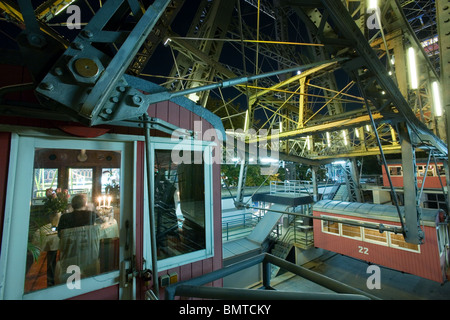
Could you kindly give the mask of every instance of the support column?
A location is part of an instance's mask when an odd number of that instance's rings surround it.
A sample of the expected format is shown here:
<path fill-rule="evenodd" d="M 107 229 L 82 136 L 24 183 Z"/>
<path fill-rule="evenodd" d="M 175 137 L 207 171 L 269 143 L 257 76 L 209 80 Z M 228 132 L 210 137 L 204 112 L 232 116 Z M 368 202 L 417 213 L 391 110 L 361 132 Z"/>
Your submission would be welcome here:
<path fill-rule="evenodd" d="M 440 85 L 442 94 L 442 104 L 444 112 L 444 117 L 447 121 L 446 125 L 447 141 L 450 136 L 450 90 L 447 89 L 450 88 L 450 2 L 447 0 L 443 0 L 439 1 L 436 1 L 436 14 L 438 33 L 439 37 L 441 73 Z"/>
<path fill-rule="evenodd" d="M 424 237 L 423 231 L 420 228 L 418 210 L 418 204 L 416 199 L 417 195 L 417 183 L 415 154 L 415 150 L 411 143 L 407 127 L 405 125 L 399 132 L 401 139 L 402 161 L 404 192 L 404 209 L 405 231 L 404 235 L 406 243 L 421 244 Z"/>
<path fill-rule="evenodd" d="M 297 127 L 297 129 L 302 128 L 303 128 L 304 116 L 304 110 L 306 103 L 306 99 L 307 99 L 305 95 L 306 89 L 306 78 L 300 78 L 300 87 L 299 106 L 299 117 Z"/>
<path fill-rule="evenodd" d="M 360 183 L 360 177 L 356 160 L 357 159 L 353 158 L 350 160 L 351 170 L 351 176 L 354 184 L 354 188 L 353 192 L 355 193 L 356 201 L 358 202 L 362 202 L 361 190 Z"/>
<path fill-rule="evenodd" d="M 393 47 L 394 58 L 395 64 L 395 74 L 398 86 L 401 93 L 405 98 L 408 98 L 408 86 L 407 65 L 405 57 L 406 55 L 404 48 L 403 37 L 400 35 L 391 40 L 391 43 Z"/>
<path fill-rule="evenodd" d="M 317 178 L 317 173 L 318 167 L 314 166 L 312 166 L 311 169 L 312 173 L 313 191 L 313 198 L 314 202 L 318 201 L 319 199 L 318 185 Z"/>

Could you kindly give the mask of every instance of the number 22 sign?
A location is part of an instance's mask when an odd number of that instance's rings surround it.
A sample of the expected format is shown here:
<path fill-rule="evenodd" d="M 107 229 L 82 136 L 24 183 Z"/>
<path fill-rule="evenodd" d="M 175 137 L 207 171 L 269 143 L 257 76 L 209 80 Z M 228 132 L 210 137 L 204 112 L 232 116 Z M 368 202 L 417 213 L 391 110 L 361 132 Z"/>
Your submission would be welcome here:
<path fill-rule="evenodd" d="M 366 248 L 368 247 L 358 246 L 359 253 L 361 253 L 367 255 L 369 254 L 368 251 L 370 249 Z"/>

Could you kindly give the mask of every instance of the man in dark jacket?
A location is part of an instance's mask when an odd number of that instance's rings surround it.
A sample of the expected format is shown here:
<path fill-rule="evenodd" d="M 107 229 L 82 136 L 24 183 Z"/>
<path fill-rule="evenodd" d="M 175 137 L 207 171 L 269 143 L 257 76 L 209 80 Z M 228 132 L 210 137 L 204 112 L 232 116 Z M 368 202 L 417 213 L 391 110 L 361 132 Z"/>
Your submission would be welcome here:
<path fill-rule="evenodd" d="M 87 209 L 87 197 L 84 193 L 74 196 L 71 203 L 74 211 L 62 215 L 58 227 L 58 235 L 60 238 L 59 251 L 60 249 L 60 258 L 59 283 L 64 283 L 70 274 L 67 270 L 69 266 L 77 266 L 81 273 L 81 278 L 88 276 L 93 276 L 99 273 L 100 267 L 99 256 L 100 226 L 101 220 L 96 223 L 97 219 L 96 213 Z"/>
<path fill-rule="evenodd" d="M 90 225 L 94 225 L 97 221 L 98 217 L 94 211 L 87 210 L 87 196 L 84 194 L 79 194 L 73 197 L 71 204 L 74 211 L 70 213 L 63 214 L 60 219 L 58 226 L 58 235 L 61 236 L 61 231 L 65 229 Z"/>

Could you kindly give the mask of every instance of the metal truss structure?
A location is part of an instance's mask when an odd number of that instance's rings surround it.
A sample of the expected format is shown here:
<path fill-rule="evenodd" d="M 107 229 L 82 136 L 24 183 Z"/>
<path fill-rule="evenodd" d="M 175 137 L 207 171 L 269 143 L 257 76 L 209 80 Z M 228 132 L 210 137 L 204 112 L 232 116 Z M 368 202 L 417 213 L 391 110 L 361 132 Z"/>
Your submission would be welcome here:
<path fill-rule="evenodd" d="M 268 140 L 279 140 L 279 152 L 285 159 L 319 165 L 333 160 L 385 154 L 396 153 L 402 156 L 405 172 L 415 176 L 415 152 L 420 149 L 438 158 L 448 160 L 446 116 L 450 115 L 448 90 L 442 90 L 443 115 L 434 110 L 432 84 L 441 82 L 441 88 L 448 87 L 448 6 L 439 7 L 438 1 L 378 0 L 377 9 L 369 8 L 369 0 L 197 0 L 193 1 L 175 0 L 94 0 L 48 0 L 33 8 L 30 0 L 1 0 L 0 5 L 2 35 L 7 50 L 2 51 L 2 63 L 11 59 L 9 47 L 16 46 L 34 78 L 33 86 L 41 101 L 40 106 L 27 106 L 1 101 L 0 112 L 6 114 L 75 121 L 91 126 L 106 124 L 140 126 L 149 104 L 185 95 L 221 117 L 225 128 L 269 133 Z M 413 241 L 418 241 L 416 190 L 405 191 L 405 201 L 414 218 L 404 229 L 412 233 L 405 235 Z M 145 94 L 133 85 L 133 78 L 147 79 L 160 84 Z M 418 70 L 417 85 L 411 85 L 408 52 L 413 52 Z M 151 125 L 169 131 L 173 129 L 169 124 L 150 118 Z M 82 21 L 76 21 L 76 8 L 81 11 Z"/>

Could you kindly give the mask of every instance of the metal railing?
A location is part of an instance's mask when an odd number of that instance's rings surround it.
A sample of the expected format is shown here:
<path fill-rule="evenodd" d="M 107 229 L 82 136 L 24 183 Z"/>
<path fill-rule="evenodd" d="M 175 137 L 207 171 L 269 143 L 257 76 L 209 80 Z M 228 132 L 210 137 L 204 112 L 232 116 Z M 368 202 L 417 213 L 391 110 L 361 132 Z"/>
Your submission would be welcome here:
<path fill-rule="evenodd" d="M 254 257 L 244 260 L 223 268 L 186 281 L 181 281 L 171 285 L 166 288 L 165 295 L 165 300 L 174 300 L 176 296 L 183 297 L 215 299 L 250 299 L 265 300 L 282 299 L 289 300 L 293 299 L 300 300 L 318 300 L 349 299 L 366 300 L 370 299 L 379 300 L 379 298 L 363 291 L 297 265 L 276 257 L 267 253 L 263 253 Z M 324 293 L 275 291 L 271 286 L 271 265 L 276 265 L 286 270 L 335 292 L 336 293 Z M 262 263 L 262 285 L 264 290 L 259 290 L 230 288 L 203 286 L 230 275 L 254 266 Z"/>
<path fill-rule="evenodd" d="M 253 229 L 262 217 L 250 212 L 249 212 L 228 216 L 222 219 L 222 240 L 224 242 L 244 237 L 250 234 Z"/>
<path fill-rule="evenodd" d="M 312 181 L 304 180 L 288 180 L 284 181 L 271 181 L 270 184 L 270 194 L 283 193 L 293 193 L 297 194 L 302 193 L 306 193 L 310 194 L 310 189 L 312 186 Z"/>

